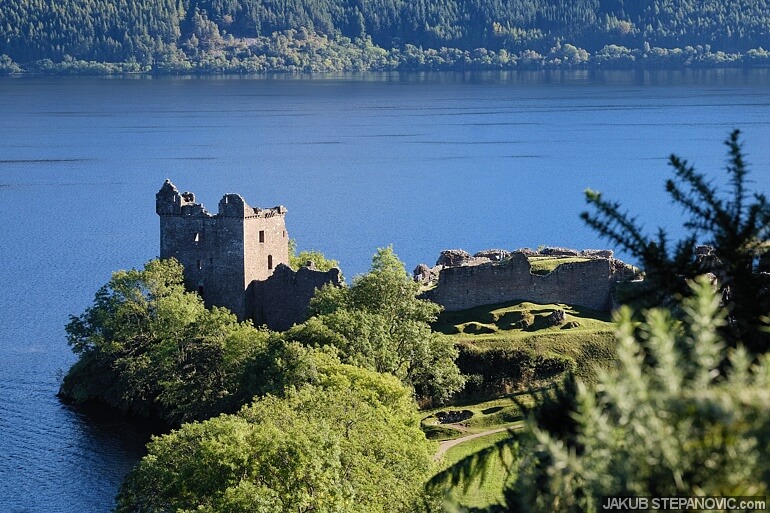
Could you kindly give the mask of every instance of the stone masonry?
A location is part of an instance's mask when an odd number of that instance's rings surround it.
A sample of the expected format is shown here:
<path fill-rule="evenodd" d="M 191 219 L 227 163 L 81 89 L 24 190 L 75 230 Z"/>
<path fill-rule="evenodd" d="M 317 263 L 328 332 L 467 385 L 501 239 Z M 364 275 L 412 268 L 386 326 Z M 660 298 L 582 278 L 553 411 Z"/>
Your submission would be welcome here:
<path fill-rule="evenodd" d="M 614 284 L 618 281 L 630 278 L 623 263 L 610 258 L 595 256 L 585 261 L 561 264 L 548 274 L 533 274 L 526 252 L 513 252 L 506 259 L 499 261 L 486 261 L 439 268 L 438 280 L 434 287 L 426 291 L 422 297 L 432 300 L 450 311 L 461 310 L 483 305 L 519 300 L 540 303 L 561 303 L 603 311 L 611 310 L 613 303 Z"/>
<path fill-rule="evenodd" d="M 274 330 L 282 331 L 290 328 L 294 324 L 306 320 L 309 301 L 313 296 L 316 290 L 328 283 L 340 285 L 341 281 L 340 269 L 334 268 L 326 272 L 322 272 L 308 266 L 303 267 L 295 271 L 285 264 L 280 264 L 269 279 L 262 281 L 255 281 L 253 288 L 255 309 L 253 319 L 257 325 L 265 324 Z"/>
<path fill-rule="evenodd" d="M 250 319 L 274 329 L 286 329 L 296 322 L 301 322 L 307 318 L 307 307 L 316 287 L 329 283 L 339 284 L 339 273 L 323 273 L 309 269 L 302 274 L 301 285 L 282 286 L 277 283 L 294 283 L 285 276 L 294 272 L 289 267 L 288 237 L 285 224 L 286 209 L 282 206 L 265 209 L 250 207 L 239 194 L 225 194 L 218 204 L 218 214 L 210 214 L 201 203 L 196 203 L 194 193 L 181 192 L 167 179 L 156 196 L 156 211 L 160 218 L 160 259 L 175 258 L 184 266 L 185 284 L 188 290 L 199 292 L 207 306 L 220 306 L 228 308 L 241 320 Z M 278 267 L 286 267 L 281 272 L 281 278 L 269 286 L 261 285 L 271 281 Z M 290 312 L 278 312 L 273 303 L 292 304 Z"/>

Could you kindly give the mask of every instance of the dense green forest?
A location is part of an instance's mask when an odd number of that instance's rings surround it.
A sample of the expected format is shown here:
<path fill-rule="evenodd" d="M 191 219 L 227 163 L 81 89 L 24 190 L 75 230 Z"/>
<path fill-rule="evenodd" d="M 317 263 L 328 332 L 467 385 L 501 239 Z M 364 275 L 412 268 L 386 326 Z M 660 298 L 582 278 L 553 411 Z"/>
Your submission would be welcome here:
<path fill-rule="evenodd" d="M 770 8 L 770 2 L 741 0 L 643 0 L 630 2 L 623 0 L 212 0 L 6 0 L 0 4 L 0 72 L 10 73 L 25 70 L 44 72 L 99 73 L 127 71 L 184 72 L 233 72 L 422 69 L 505 69 L 551 67 L 661 67 L 770 64 Z"/>

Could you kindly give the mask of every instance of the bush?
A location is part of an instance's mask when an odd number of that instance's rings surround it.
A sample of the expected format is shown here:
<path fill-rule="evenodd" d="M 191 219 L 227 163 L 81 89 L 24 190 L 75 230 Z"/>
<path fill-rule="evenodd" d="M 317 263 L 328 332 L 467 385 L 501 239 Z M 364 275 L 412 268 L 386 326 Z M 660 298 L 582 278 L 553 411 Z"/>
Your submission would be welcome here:
<path fill-rule="evenodd" d="M 186 424 L 179 429 L 150 442 L 147 456 L 132 470 L 120 490 L 117 508 L 118 513 L 163 513 L 171 511 L 194 511 L 202 513 L 244 512 L 263 513 L 312 511 L 318 513 L 413 513 L 419 510 L 423 495 L 422 484 L 429 474 L 434 444 L 426 440 L 418 425 L 416 409 L 409 390 L 403 387 L 396 378 L 341 364 L 323 353 L 315 353 L 314 358 L 318 373 L 317 384 L 288 389 L 282 397 L 268 396 L 258 399 L 235 415 L 223 415 L 206 421 Z"/>
<path fill-rule="evenodd" d="M 683 302 L 684 324 L 674 321 L 667 310 L 659 309 L 648 311 L 639 327 L 631 318 L 631 311 L 625 308 L 617 315 L 619 371 L 601 373 L 597 393 L 578 383 L 575 440 L 565 440 L 532 425 L 535 449 L 523 458 L 517 481 L 507 492 L 508 511 L 599 511 L 602 496 L 680 496 L 684 495 L 737 496 L 765 495 L 770 481 L 770 463 L 764 456 L 770 448 L 770 357 L 762 355 L 754 366 L 743 347 L 727 350 L 724 341 L 713 329 L 725 323 L 725 313 L 709 283 L 703 279 L 692 286 L 694 295 Z M 719 366 L 723 359 L 729 361 L 729 370 L 721 376 Z"/>

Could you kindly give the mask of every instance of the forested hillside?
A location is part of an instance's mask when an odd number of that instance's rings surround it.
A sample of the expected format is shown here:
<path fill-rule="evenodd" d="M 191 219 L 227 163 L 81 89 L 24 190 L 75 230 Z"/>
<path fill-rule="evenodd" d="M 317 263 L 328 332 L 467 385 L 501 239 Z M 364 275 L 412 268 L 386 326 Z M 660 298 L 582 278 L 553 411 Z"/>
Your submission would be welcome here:
<path fill-rule="evenodd" d="M 770 0 L 756 0 L 303 0 L 4 0 L 0 5 L 0 54 L 10 57 L 0 60 L 0 68 L 13 72 L 18 65 L 39 70 L 69 68 L 77 72 L 75 61 L 122 63 L 122 69 L 169 71 L 232 69 L 236 71 L 362 69 L 469 67 L 484 68 L 595 65 L 600 66 L 757 64 L 769 61 L 765 48 L 770 48 Z"/>

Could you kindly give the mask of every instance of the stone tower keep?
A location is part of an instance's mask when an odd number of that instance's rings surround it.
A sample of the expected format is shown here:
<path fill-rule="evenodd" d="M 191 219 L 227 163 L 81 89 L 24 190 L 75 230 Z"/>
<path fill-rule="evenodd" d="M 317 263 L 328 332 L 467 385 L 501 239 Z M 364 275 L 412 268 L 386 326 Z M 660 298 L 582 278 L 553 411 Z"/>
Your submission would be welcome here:
<path fill-rule="evenodd" d="M 220 200 L 217 214 L 211 214 L 200 203 L 196 203 L 194 193 L 181 192 L 167 179 L 156 196 L 156 211 L 160 218 L 160 258 L 175 258 L 184 266 L 185 284 L 188 289 L 196 291 L 203 297 L 207 306 L 217 305 L 227 307 L 241 320 L 252 317 L 255 310 L 255 283 L 267 280 L 279 264 L 289 265 L 288 240 L 285 224 L 286 209 L 282 206 L 266 209 L 250 207 L 239 194 L 227 194 Z"/>

